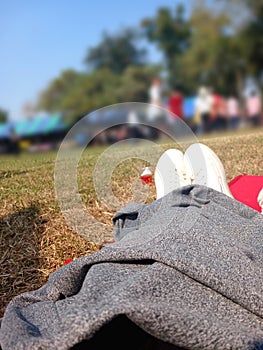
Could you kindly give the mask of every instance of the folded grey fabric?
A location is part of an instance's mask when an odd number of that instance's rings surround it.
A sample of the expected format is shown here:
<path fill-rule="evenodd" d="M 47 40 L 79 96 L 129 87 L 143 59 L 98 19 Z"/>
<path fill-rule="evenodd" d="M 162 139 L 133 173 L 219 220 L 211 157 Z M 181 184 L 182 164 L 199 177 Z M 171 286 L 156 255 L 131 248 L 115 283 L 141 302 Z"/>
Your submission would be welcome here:
<path fill-rule="evenodd" d="M 263 216 L 250 208 L 218 192 L 203 186 L 194 185 L 183 187 L 150 204 L 131 204 L 117 213 L 113 219 L 116 242 L 97 252 L 76 260 L 51 274 L 47 283 L 38 290 L 17 296 L 9 304 L 2 320 L 0 332 L 0 343 L 3 350 L 42 349 L 105 349 L 112 345 L 116 349 L 263 349 Z M 124 334 L 124 341 L 120 340 Z"/>

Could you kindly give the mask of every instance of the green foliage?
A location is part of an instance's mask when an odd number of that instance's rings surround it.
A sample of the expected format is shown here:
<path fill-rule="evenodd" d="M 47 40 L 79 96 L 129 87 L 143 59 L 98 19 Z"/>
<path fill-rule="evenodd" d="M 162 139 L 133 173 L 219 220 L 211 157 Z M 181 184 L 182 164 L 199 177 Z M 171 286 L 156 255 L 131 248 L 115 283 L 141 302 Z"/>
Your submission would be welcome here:
<path fill-rule="evenodd" d="M 205 0 L 196 0 L 192 5 L 192 16 L 185 20 L 183 7 L 179 5 L 175 12 L 167 8 L 160 8 L 154 17 L 143 19 L 142 24 L 146 37 L 152 42 L 157 43 L 165 58 L 168 81 L 170 85 L 180 85 L 186 94 L 195 92 L 198 85 L 203 84 L 210 85 L 222 93 L 236 92 L 241 95 L 244 78 L 248 73 L 259 77 L 262 73 L 263 49 L 263 0 L 221 0 L 209 5 Z"/>
<path fill-rule="evenodd" d="M 63 112 L 68 122 L 71 123 L 82 115 L 96 109 L 104 107 L 115 103 L 137 101 L 147 102 L 148 98 L 147 94 L 151 79 L 155 75 L 160 71 L 160 66 L 130 66 L 120 75 L 116 75 L 108 69 L 101 69 L 88 73 L 78 72 L 70 70 L 62 72 L 60 76 L 52 81 L 50 85 L 42 94 L 39 101 L 39 109 L 43 109 L 52 112 Z"/>
<path fill-rule="evenodd" d="M 52 81 L 50 85 L 42 94 L 39 101 L 39 108 L 52 112 L 63 112 L 65 115 L 68 122 L 71 123 L 81 115 L 108 104 L 116 103 L 117 100 L 114 92 L 118 84 L 118 78 L 113 73 L 106 69 L 90 73 L 78 72 L 70 70 L 62 72 L 60 76 Z"/>
<path fill-rule="evenodd" d="M 46 109 L 52 112 L 56 111 L 60 108 L 62 103 L 65 98 L 70 92 L 70 91 L 74 86 L 78 86 L 81 75 L 77 72 L 73 70 L 69 69 L 61 73 L 60 77 L 56 78 L 51 82 L 49 86 L 41 95 L 39 99 L 38 107 L 41 109 Z"/>
<path fill-rule="evenodd" d="M 126 69 L 124 73 L 120 79 L 120 83 L 119 87 L 117 91 L 118 97 L 118 102 L 125 102 L 129 101 L 134 102 L 148 102 L 148 90 L 151 83 L 152 77 L 158 75 L 161 69 L 161 66 L 144 66 L 140 67 L 136 66 L 131 66 Z"/>
<path fill-rule="evenodd" d="M 229 19 L 223 14 L 213 15 L 205 8 L 200 7 L 194 11 L 190 19 L 190 23 L 192 30 L 190 45 L 189 49 L 181 56 L 179 64 L 180 64 L 182 74 L 187 84 L 187 88 L 190 90 L 196 89 L 197 86 L 201 84 L 211 85 L 220 89 L 226 85 L 224 79 L 227 74 L 233 67 L 228 49 L 233 43 L 231 42 L 232 38 L 224 34 L 225 29 L 229 23 Z"/>
<path fill-rule="evenodd" d="M 178 65 L 178 58 L 189 48 L 190 32 L 189 24 L 184 17 L 184 8 L 181 4 L 176 7 L 174 14 L 169 8 L 160 8 L 155 17 L 143 19 L 141 24 L 144 30 L 145 35 L 149 40 L 158 44 L 159 49 L 163 52 L 165 59 L 170 82 L 180 82 L 182 79 Z"/>
<path fill-rule="evenodd" d="M 262 74 L 263 50 L 263 0 L 244 0 L 251 15 L 251 20 L 248 24 L 240 33 L 239 38 L 242 45 L 246 50 L 246 57 L 249 64 L 248 67 L 249 73 L 256 75 Z"/>
<path fill-rule="evenodd" d="M 89 72 L 78 72 L 70 69 L 63 72 L 55 79 L 50 84 L 42 94 L 39 99 L 38 108 L 53 112 L 63 112 L 68 122 L 72 123 L 81 116 L 93 110 L 109 105 L 122 102 L 133 101 L 141 101 L 146 102 L 148 99 L 148 90 L 152 77 L 160 72 L 161 66 L 147 66 L 143 65 L 145 50 L 137 48 L 136 43 L 138 36 L 134 30 L 127 29 L 120 34 L 114 36 L 104 35 L 98 46 L 91 49 L 85 59 L 86 63 L 94 68 Z"/>
<path fill-rule="evenodd" d="M 104 34 L 101 41 L 87 52 L 85 62 L 90 69 L 85 72 L 80 72 L 70 69 L 63 72 L 57 78 L 53 80 L 40 97 L 39 102 L 39 108 L 52 112 L 59 111 L 64 113 L 69 122 L 73 122 L 78 117 L 93 110 L 112 104 L 129 101 L 148 102 L 148 91 L 152 77 L 160 75 L 161 69 L 165 68 L 169 87 L 179 85 L 185 94 L 191 94 L 196 92 L 197 87 L 201 84 L 212 86 L 220 93 L 237 93 L 241 96 L 244 78 L 250 74 L 258 77 L 262 75 L 263 49 L 263 0 L 221 0 L 209 5 L 205 0 L 197 0 L 193 2 L 191 18 L 186 18 L 183 5 L 179 5 L 173 10 L 164 7 L 159 9 L 153 17 L 143 19 L 141 23 L 142 34 L 150 43 L 156 43 L 164 58 L 164 65 L 157 66 L 146 64 L 146 50 L 139 48 L 138 43 L 140 37 L 136 29 L 126 29 L 114 35 Z"/>
<path fill-rule="evenodd" d="M 8 120 L 8 115 L 7 111 L 4 110 L 0 108 L 0 124 L 3 124 L 7 122 Z"/>
<path fill-rule="evenodd" d="M 88 66 L 96 70 L 105 68 L 108 69 L 114 73 L 119 74 L 123 73 L 124 70 L 131 65 L 142 65 L 145 61 L 145 55 L 146 53 L 144 49 L 139 49 L 136 45 L 136 40 L 138 39 L 138 35 L 134 30 L 130 29 L 126 29 L 123 31 L 115 35 L 111 35 L 104 33 L 102 41 L 96 46 L 92 48 L 90 48 L 85 58 L 85 62 Z"/>

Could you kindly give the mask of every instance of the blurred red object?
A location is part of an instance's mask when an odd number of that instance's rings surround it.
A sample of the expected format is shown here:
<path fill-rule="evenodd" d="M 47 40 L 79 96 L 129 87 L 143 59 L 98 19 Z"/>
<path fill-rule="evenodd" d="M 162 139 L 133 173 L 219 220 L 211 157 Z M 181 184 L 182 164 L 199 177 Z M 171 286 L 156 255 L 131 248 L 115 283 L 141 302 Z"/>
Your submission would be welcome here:
<path fill-rule="evenodd" d="M 179 91 L 174 91 L 172 95 L 169 99 L 168 104 L 169 110 L 176 116 L 180 118 L 183 118 L 183 98 Z"/>
<path fill-rule="evenodd" d="M 68 259 L 64 261 L 64 263 L 65 265 L 70 263 L 74 260 L 70 259 Z"/>
<path fill-rule="evenodd" d="M 140 177 L 143 182 L 144 183 L 150 185 L 152 185 L 152 173 L 149 167 L 145 167 L 141 175 L 140 176 Z"/>
<path fill-rule="evenodd" d="M 254 176 L 250 175 L 245 174 L 237 176 L 228 183 L 230 190 L 232 194 L 235 199 L 260 212 L 261 212 L 261 209 L 257 200 L 257 198 L 259 193 L 263 187 L 263 176 Z"/>

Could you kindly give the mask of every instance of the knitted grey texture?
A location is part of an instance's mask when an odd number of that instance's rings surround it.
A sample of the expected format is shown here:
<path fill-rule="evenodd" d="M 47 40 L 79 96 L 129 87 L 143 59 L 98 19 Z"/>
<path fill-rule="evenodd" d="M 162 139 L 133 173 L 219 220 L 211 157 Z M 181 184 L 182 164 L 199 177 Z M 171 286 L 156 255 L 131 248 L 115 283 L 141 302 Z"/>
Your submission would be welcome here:
<path fill-rule="evenodd" d="M 47 283 L 38 290 L 17 296 L 8 305 L 1 324 L 0 341 L 3 350 L 18 350 L 69 349 L 84 340 L 92 339 L 101 328 L 119 315 L 124 315 L 148 334 L 160 340 L 185 349 L 263 349 L 263 216 L 250 208 L 218 192 L 203 186 L 194 185 L 183 187 L 150 204 L 131 204 L 117 213 L 113 219 L 116 243 L 109 245 L 97 252 L 76 260 L 51 274 Z"/>

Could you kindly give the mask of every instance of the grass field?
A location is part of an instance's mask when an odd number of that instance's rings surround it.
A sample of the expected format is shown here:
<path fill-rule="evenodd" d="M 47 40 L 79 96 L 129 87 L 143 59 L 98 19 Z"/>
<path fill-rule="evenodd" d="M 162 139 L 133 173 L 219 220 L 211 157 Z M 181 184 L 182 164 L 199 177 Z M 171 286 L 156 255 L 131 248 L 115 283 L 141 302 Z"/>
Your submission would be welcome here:
<path fill-rule="evenodd" d="M 0 316 L 2 315 L 7 304 L 12 297 L 20 293 L 37 288 L 44 283 L 51 272 L 64 265 L 66 259 L 73 259 L 93 252 L 100 249 L 99 245 L 75 233 L 67 224 L 61 212 L 56 199 L 54 188 L 54 167 L 56 156 L 55 152 L 40 154 L 23 154 L 16 158 L 5 156 L 0 157 L 0 285 Z M 234 134 L 215 135 L 201 138 L 200 141 L 212 148 L 218 155 L 224 164 L 228 180 L 240 174 L 263 175 L 263 129 L 259 130 L 244 130 Z M 93 147 L 86 150 L 81 158 L 78 169 L 79 177 L 79 190 L 82 199 L 90 213 L 98 220 L 110 226 L 114 211 L 108 208 L 99 201 L 93 186 L 92 173 L 99 156 L 107 147 Z M 114 193 L 124 203 L 128 203 L 132 197 L 131 184 L 140 177 L 137 168 L 145 163 L 137 159 L 129 159 L 122 162 L 115 170 L 112 177 L 112 185 Z M 148 191 L 147 203 L 155 199 L 155 189 L 153 185 Z M 165 150 L 175 145 L 170 142 L 162 142 L 161 147 Z"/>

